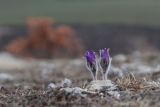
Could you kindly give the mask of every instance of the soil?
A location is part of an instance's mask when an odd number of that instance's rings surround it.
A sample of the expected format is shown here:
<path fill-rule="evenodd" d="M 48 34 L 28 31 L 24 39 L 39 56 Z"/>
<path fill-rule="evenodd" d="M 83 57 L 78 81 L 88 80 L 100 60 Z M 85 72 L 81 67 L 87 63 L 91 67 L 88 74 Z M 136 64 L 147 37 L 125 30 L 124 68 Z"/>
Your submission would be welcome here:
<path fill-rule="evenodd" d="M 118 91 L 120 95 L 118 99 L 111 95 L 102 91 L 101 93 L 91 94 L 85 94 L 84 96 L 80 94 L 75 94 L 67 93 L 59 88 L 48 88 L 48 84 L 53 83 L 58 84 L 66 78 L 70 79 L 72 81 L 71 88 L 78 87 L 83 88 L 92 81 L 91 75 L 90 74 L 85 67 L 85 63 L 83 59 L 66 59 L 42 60 L 30 59 L 18 58 L 11 55 L 7 53 L 1 53 L 0 56 L 0 105 L 3 106 L 15 107 L 19 106 L 28 107 L 45 107 L 43 106 L 51 107 L 49 106 L 57 107 L 79 107 L 83 106 L 88 107 L 134 107 L 160 107 L 160 67 L 159 65 L 160 61 L 160 57 L 158 52 L 147 52 L 143 53 L 139 52 L 135 52 L 129 55 L 117 55 L 113 56 L 113 61 L 112 65 L 114 68 L 109 74 L 109 79 L 115 83 L 118 87 Z M 123 75 L 119 75 L 120 72 Z"/>

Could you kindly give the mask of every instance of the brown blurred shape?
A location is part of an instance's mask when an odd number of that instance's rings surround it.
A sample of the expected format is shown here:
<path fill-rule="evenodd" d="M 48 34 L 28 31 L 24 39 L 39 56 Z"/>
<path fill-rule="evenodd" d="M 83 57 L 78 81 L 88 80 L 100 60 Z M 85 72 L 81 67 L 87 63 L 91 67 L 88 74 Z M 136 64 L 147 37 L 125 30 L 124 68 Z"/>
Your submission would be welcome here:
<path fill-rule="evenodd" d="M 25 38 L 18 38 L 10 43 L 9 44 L 6 48 L 6 50 L 16 55 L 31 57 L 44 58 L 66 56 L 78 56 L 82 55 L 83 51 L 83 46 L 79 39 L 75 36 L 75 33 L 73 29 L 67 26 L 53 27 L 54 23 L 55 24 L 54 20 L 47 18 L 29 18 L 29 19 L 27 22 L 28 36 Z"/>

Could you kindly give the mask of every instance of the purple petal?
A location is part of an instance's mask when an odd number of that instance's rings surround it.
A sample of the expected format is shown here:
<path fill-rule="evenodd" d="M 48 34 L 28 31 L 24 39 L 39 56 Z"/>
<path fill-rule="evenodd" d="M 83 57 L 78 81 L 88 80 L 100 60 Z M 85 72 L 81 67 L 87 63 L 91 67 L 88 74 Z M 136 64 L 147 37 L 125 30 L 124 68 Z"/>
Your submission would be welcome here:
<path fill-rule="evenodd" d="M 90 50 L 91 51 L 87 51 L 85 54 L 85 55 L 87 62 L 91 63 L 95 62 L 96 57 L 95 52 Z"/>
<path fill-rule="evenodd" d="M 101 50 L 100 51 L 100 56 L 102 60 L 108 61 L 110 57 L 109 52 L 109 48 L 105 48 Z"/>
<path fill-rule="evenodd" d="M 103 48 L 105 49 L 101 49 L 100 52 L 100 65 L 104 72 L 105 71 L 106 71 L 109 65 L 110 62 L 109 59 L 110 61 L 109 48 Z"/>

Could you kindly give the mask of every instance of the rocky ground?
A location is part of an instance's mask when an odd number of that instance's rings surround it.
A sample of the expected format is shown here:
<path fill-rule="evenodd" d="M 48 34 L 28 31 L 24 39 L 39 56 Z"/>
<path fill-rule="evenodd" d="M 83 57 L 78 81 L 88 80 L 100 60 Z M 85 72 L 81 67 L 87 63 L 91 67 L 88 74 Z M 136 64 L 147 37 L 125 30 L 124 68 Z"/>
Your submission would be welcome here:
<path fill-rule="evenodd" d="M 160 57 L 159 52 L 133 52 L 132 54 L 126 55 L 120 54 L 113 56 L 113 60 L 111 69 L 109 73 L 109 79 L 107 82 L 101 81 L 92 81 L 89 71 L 85 68 L 85 64 L 83 59 L 63 59 L 45 60 L 41 60 L 18 58 L 13 56 L 7 53 L 1 53 L 0 56 L 0 106 L 8 106 L 15 107 L 19 106 L 28 107 L 57 106 L 63 107 L 79 107 L 83 106 L 94 107 L 104 106 L 113 107 L 152 107 L 159 107 L 160 105 Z"/>

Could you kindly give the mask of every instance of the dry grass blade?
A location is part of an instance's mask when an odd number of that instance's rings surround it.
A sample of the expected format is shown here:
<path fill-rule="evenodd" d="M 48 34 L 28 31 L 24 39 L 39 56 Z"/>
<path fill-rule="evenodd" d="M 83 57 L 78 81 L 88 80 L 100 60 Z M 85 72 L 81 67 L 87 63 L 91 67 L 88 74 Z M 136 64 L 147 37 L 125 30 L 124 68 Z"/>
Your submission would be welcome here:
<path fill-rule="evenodd" d="M 144 88 L 145 87 L 143 82 L 140 80 L 136 79 L 134 75 L 132 74 L 134 73 L 131 73 L 126 76 L 122 78 L 117 80 L 116 82 L 118 86 L 119 86 L 121 90 L 128 90 L 133 91 L 137 91 Z"/>

